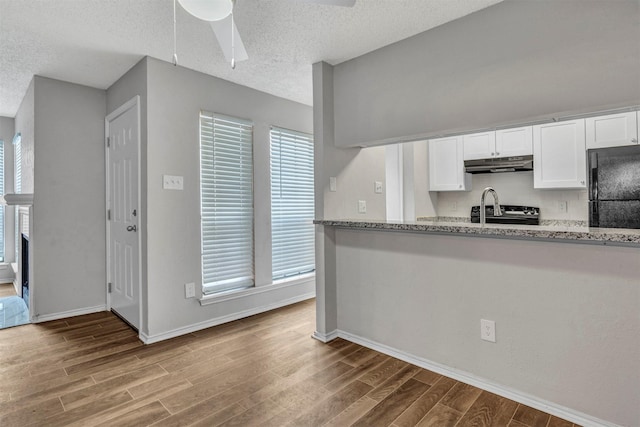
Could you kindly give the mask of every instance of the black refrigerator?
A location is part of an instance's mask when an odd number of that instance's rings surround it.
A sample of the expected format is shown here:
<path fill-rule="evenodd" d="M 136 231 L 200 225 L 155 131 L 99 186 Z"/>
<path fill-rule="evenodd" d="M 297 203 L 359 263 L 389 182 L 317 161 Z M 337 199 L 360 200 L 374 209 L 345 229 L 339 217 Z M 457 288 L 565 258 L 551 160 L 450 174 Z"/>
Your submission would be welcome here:
<path fill-rule="evenodd" d="M 628 146 L 588 150 L 589 176 L 589 227 L 640 229 L 640 145 Z"/>

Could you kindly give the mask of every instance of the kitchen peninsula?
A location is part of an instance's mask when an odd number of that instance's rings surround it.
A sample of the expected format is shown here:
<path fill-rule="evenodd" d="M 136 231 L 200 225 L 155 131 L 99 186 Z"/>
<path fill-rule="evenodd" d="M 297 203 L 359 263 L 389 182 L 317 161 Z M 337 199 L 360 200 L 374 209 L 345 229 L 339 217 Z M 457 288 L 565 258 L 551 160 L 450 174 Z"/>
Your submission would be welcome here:
<path fill-rule="evenodd" d="M 486 225 L 422 221 L 406 223 L 380 221 L 318 220 L 315 227 L 324 258 L 318 264 L 318 328 L 316 338 L 324 340 L 341 337 L 584 425 L 637 425 L 636 410 L 640 402 L 636 390 L 640 380 L 640 230 L 614 230 L 536 226 Z M 480 335 L 480 319 L 495 320 L 496 342 L 482 341 Z M 620 397 L 613 400 L 600 398 L 604 393 Z"/>
<path fill-rule="evenodd" d="M 361 229 L 385 231 L 399 231 L 421 233 L 443 234 L 501 238 L 539 240 L 574 243 L 585 243 L 620 246 L 636 246 L 640 248 L 640 229 L 614 229 L 562 226 L 538 226 L 487 224 L 483 225 L 457 221 L 453 222 L 434 220 L 420 220 L 416 222 L 341 220 L 319 220 L 314 223 L 328 226 L 351 229 Z"/>

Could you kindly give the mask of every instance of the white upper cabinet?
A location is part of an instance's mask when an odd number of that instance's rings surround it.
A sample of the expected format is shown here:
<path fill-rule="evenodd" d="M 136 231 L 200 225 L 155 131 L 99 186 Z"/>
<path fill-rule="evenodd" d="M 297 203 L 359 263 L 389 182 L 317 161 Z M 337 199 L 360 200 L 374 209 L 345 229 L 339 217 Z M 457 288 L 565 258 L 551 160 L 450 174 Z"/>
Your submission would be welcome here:
<path fill-rule="evenodd" d="M 450 137 L 445 138 L 430 140 L 428 144 L 429 186 L 429 191 L 471 191 L 471 175 L 464 172 L 463 145 L 462 137 Z"/>
<path fill-rule="evenodd" d="M 495 131 L 478 133 L 462 136 L 464 151 L 464 160 L 481 159 L 491 158 L 496 156 L 496 146 L 495 148 L 496 136 Z"/>
<path fill-rule="evenodd" d="M 629 112 L 589 118 L 586 119 L 586 147 L 587 149 L 629 145 L 638 144 L 638 112 Z"/>
<path fill-rule="evenodd" d="M 533 129 L 531 125 L 523 127 L 508 129 L 504 129 L 496 131 L 496 157 L 502 157 L 521 156 L 533 154 Z"/>
<path fill-rule="evenodd" d="M 586 188 L 586 154 L 585 131 L 585 119 L 567 121 L 533 126 L 534 177 L 534 188 Z"/>
<path fill-rule="evenodd" d="M 483 159 L 491 158 L 530 155 L 533 153 L 532 148 L 532 126 L 472 134 L 463 136 L 464 156 L 464 160 Z"/>

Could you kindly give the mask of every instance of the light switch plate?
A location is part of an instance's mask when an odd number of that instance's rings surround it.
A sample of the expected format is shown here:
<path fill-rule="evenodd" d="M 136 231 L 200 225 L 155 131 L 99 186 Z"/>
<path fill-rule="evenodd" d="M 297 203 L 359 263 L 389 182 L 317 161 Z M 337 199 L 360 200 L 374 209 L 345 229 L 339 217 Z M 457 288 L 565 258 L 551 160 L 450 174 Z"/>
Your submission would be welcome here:
<path fill-rule="evenodd" d="M 163 175 L 163 189 L 176 190 L 183 190 L 183 176 L 182 176 Z"/>
<path fill-rule="evenodd" d="M 358 203 L 358 212 L 362 214 L 365 214 L 366 212 L 366 201 L 364 200 L 359 200 Z"/>
<path fill-rule="evenodd" d="M 337 190 L 337 181 L 336 177 L 331 177 L 329 178 L 330 190 L 332 192 L 336 192 Z"/>
<path fill-rule="evenodd" d="M 374 193 L 381 194 L 383 191 L 383 186 L 382 182 L 378 181 L 375 181 L 374 187 L 375 187 L 374 191 L 376 192 Z"/>

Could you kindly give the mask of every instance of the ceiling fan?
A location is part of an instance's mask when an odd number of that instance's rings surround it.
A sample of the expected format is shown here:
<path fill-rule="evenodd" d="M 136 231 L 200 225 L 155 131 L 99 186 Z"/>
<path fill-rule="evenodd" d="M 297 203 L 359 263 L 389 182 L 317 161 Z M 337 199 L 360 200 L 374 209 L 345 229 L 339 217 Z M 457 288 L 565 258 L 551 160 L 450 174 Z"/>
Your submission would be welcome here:
<path fill-rule="evenodd" d="M 233 6 L 237 0 L 177 0 L 183 8 L 190 14 L 199 19 L 209 22 L 226 59 L 230 64 L 233 69 L 237 62 L 249 59 L 233 18 Z M 347 7 L 353 7 L 356 0 L 297 0 L 302 2 Z M 174 52 L 173 59 L 174 65 L 177 65 L 176 40 L 176 6 L 174 1 Z"/>

